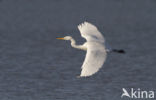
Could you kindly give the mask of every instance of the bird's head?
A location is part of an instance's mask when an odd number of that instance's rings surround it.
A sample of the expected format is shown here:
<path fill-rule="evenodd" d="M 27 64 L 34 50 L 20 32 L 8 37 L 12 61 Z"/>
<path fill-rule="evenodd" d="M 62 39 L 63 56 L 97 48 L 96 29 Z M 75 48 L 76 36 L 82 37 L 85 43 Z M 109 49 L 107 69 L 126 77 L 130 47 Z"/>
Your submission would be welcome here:
<path fill-rule="evenodd" d="M 55 39 L 65 40 L 69 40 L 73 38 L 70 36 L 66 36 L 62 38 L 57 38 Z"/>

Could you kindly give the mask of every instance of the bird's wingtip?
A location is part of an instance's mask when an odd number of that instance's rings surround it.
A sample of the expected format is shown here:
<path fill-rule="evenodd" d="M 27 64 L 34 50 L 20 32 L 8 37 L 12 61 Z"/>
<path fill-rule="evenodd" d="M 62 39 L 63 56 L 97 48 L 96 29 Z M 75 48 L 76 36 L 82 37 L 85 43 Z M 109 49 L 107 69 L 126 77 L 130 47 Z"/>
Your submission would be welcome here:
<path fill-rule="evenodd" d="M 87 26 L 91 24 L 92 26 L 92 24 L 86 21 L 84 21 L 84 22 L 78 25 L 78 29 L 80 29 L 84 26 Z"/>

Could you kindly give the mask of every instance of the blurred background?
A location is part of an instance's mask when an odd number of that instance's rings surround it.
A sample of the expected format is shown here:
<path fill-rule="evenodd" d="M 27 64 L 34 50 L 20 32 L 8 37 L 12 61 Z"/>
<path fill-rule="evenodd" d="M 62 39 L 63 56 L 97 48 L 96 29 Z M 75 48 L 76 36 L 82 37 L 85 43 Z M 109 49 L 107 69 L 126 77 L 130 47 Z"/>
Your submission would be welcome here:
<path fill-rule="evenodd" d="M 79 0 L 0 0 L 0 99 L 3 100 L 129 100 L 127 97 L 121 98 L 122 88 L 126 88 L 128 90 L 132 88 L 144 90 L 148 91 L 152 90 L 156 92 L 156 61 L 155 63 L 156 55 L 156 48 L 155 44 L 156 36 L 156 0 Z M 82 64 L 85 57 L 85 53 L 86 52 L 74 49 L 70 46 L 70 42 L 56 40 L 57 37 L 62 37 L 70 34 L 75 39 L 79 45 L 86 41 L 81 37 L 77 27 L 77 25 L 85 21 L 90 22 L 97 26 L 104 36 L 108 45 L 112 48 L 123 49 L 127 52 L 125 55 L 113 53 L 108 54 L 107 59 L 101 70 L 91 77 L 85 78 L 76 78 L 80 73 Z"/>

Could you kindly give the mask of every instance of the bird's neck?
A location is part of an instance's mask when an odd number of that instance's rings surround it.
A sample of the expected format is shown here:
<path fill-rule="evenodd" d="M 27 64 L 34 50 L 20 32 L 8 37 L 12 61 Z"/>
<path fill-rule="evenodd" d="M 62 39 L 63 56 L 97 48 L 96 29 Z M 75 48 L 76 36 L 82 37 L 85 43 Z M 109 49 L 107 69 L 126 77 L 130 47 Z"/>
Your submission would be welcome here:
<path fill-rule="evenodd" d="M 77 45 L 75 40 L 72 38 L 69 40 L 71 41 L 71 45 L 72 47 L 77 49 L 86 50 L 86 49 L 87 48 L 82 45 Z"/>
<path fill-rule="evenodd" d="M 76 46 L 76 41 L 72 38 L 69 40 L 71 41 L 71 45 L 72 47 Z"/>
<path fill-rule="evenodd" d="M 78 50 L 78 45 L 76 45 L 76 41 L 72 38 L 69 40 L 71 41 L 71 45 L 73 48 L 77 48 Z"/>

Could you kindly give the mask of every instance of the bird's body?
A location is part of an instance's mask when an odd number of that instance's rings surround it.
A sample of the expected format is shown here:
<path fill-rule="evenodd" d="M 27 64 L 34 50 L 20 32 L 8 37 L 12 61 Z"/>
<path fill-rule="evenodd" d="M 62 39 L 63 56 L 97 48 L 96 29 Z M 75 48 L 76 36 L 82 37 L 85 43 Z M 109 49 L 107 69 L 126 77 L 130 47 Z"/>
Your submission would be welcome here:
<path fill-rule="evenodd" d="M 71 46 L 74 48 L 87 51 L 85 59 L 81 68 L 82 70 L 80 76 L 81 77 L 83 77 L 90 76 L 96 73 L 103 65 L 105 61 L 107 53 L 106 51 L 107 51 L 104 45 L 104 43 L 105 41 L 103 36 L 102 35 L 94 25 L 90 23 L 86 22 L 83 23 L 79 25 L 78 24 L 78 28 L 81 34 L 81 36 L 87 40 L 83 45 L 76 45 L 76 43 L 74 39 L 70 36 L 66 36 L 63 38 L 58 38 L 56 39 L 69 40 L 71 41 Z M 117 51 L 118 53 L 118 50 Z"/>

